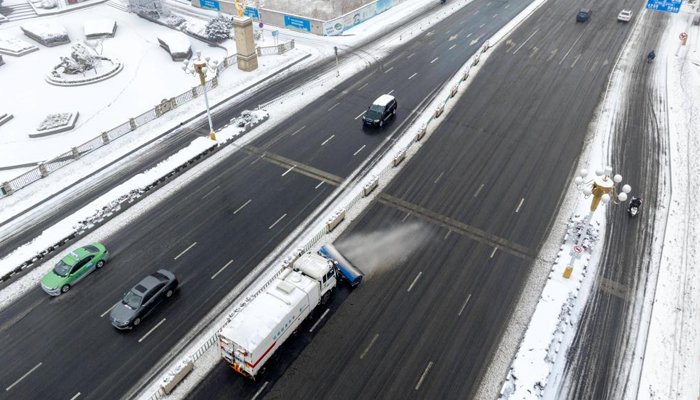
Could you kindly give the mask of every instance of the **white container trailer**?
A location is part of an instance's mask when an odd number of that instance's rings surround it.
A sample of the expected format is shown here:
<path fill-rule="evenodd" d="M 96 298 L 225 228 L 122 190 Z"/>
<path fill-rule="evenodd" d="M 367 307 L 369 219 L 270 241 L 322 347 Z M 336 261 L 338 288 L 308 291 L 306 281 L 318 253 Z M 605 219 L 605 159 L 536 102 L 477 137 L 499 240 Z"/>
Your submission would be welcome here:
<path fill-rule="evenodd" d="M 225 361 L 237 372 L 254 379 L 256 375 L 274 353 L 313 310 L 318 305 L 326 302 L 336 284 L 336 278 L 334 264 L 325 258 L 314 254 L 305 254 L 294 263 L 293 269 L 285 268 L 281 274 L 270 282 L 265 290 L 260 293 L 228 322 L 218 333 L 220 352 Z"/>

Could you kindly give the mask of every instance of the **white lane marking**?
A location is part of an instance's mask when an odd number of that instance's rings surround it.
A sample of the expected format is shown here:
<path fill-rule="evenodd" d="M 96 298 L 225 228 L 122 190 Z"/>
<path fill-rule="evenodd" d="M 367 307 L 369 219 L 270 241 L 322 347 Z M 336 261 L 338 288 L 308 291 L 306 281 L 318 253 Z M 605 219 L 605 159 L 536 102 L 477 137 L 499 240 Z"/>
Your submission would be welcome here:
<path fill-rule="evenodd" d="M 258 158 L 256 158 L 252 163 L 251 161 L 251 165 L 255 163 L 264 157 L 266 156 L 264 154 L 262 155 Z"/>
<path fill-rule="evenodd" d="M 585 32 L 585 31 L 581 33 L 581 34 L 572 45 L 570 49 L 567 52 L 559 63 L 559 65 L 561 65 L 567 57 L 577 43 L 581 38 Z"/>
<path fill-rule="evenodd" d="M 333 139 L 335 135 L 332 135 L 332 136 L 325 140 L 321 145 L 322 146 L 323 146 L 332 139 Z"/>
<path fill-rule="evenodd" d="M 79 391 L 75 396 L 74 396 L 69 400 L 74 400 L 78 398 L 81 394 Z"/>
<path fill-rule="evenodd" d="M 251 400 L 256 400 L 257 398 L 262 392 L 268 384 L 270 382 L 266 381 L 262 386 L 255 394 L 252 398 Z"/>
<path fill-rule="evenodd" d="M 497 14 L 493 14 L 495 15 L 491 18 L 495 18 L 494 19 L 499 15 Z"/>
<path fill-rule="evenodd" d="M 485 184 L 481 184 L 479 188 L 473 196 L 474 198 L 478 196 L 481 190 L 483 189 L 484 185 Z"/>
<path fill-rule="evenodd" d="M 377 339 L 379 335 L 377 334 L 375 334 L 375 335 L 367 347 L 360 356 L 360 359 L 363 359 L 373 345 Z"/>
<path fill-rule="evenodd" d="M 490 256 L 490 258 L 493 258 L 498 248 L 499 247 L 494 247 L 494 248 Z"/>
<path fill-rule="evenodd" d="M 470 33 L 465 37 L 468 38 L 474 34 L 472 33 Z"/>
<path fill-rule="evenodd" d="M 576 64 L 580 58 L 582 54 L 580 52 L 576 57 L 574 61 L 571 66 L 573 68 Z"/>
<path fill-rule="evenodd" d="M 389 72 L 395 68 L 393 67 L 390 68 L 384 72 L 385 74 Z"/>
<path fill-rule="evenodd" d="M 509 6 L 510 5 L 505 5 L 504 9 L 507 9 Z"/>
<path fill-rule="evenodd" d="M 443 239 L 447 239 L 447 238 L 451 233 L 453 231 L 449 230 L 448 231 L 446 235 L 445 235 Z"/>
<path fill-rule="evenodd" d="M 592 66 L 590 70 L 589 71 L 589 72 L 593 72 L 593 71 L 597 65 L 599 61 L 597 60 L 596 59 Z"/>
<path fill-rule="evenodd" d="M 524 198 L 522 198 L 515 212 L 518 213 L 524 201 Z"/>
<path fill-rule="evenodd" d="M 114 305 L 110 307 L 110 308 L 100 315 L 100 318 L 104 317 L 107 313 L 108 313 L 116 306 L 116 302 Z"/>
<path fill-rule="evenodd" d="M 313 332 L 313 331 L 318 325 L 325 317 L 329 312 L 331 310 L 327 309 L 325 311 L 315 324 L 310 328 L 309 332 Z"/>
<path fill-rule="evenodd" d="M 444 174 L 444 171 L 440 173 L 440 174 L 434 182 L 434 184 L 437 184 L 438 182 Z"/>
<path fill-rule="evenodd" d="M 395 91 L 393 89 L 386 94 L 390 94 L 389 95 L 391 94 Z"/>
<path fill-rule="evenodd" d="M 479 10 L 476 10 L 473 15 L 475 15 L 479 13 Z"/>
<path fill-rule="evenodd" d="M 416 73 L 413 74 L 407 79 L 410 80 L 418 74 Z"/>
<path fill-rule="evenodd" d="M 358 89 L 358 91 L 362 89 L 368 85 L 368 83 L 366 83 Z"/>
<path fill-rule="evenodd" d="M 458 314 L 458 316 L 461 316 L 462 313 L 469 301 L 471 297 L 471 294 L 469 294 L 466 300 L 460 310 Z"/>
<path fill-rule="evenodd" d="M 363 150 L 366 146 L 367 145 L 364 145 L 354 153 L 353 156 L 357 155 L 357 154 Z"/>
<path fill-rule="evenodd" d="M 425 370 L 417 384 L 415 388 L 415 390 L 418 390 L 431 367 L 432 367 L 433 363 L 431 360 L 427 366 Z"/>
<path fill-rule="evenodd" d="M 438 60 L 440 58 L 438 57 L 437 57 L 430 62 L 431 64 Z"/>
<path fill-rule="evenodd" d="M 297 133 L 306 128 L 306 126 L 304 126 L 298 129 L 290 135 L 293 136 Z"/>
<path fill-rule="evenodd" d="M 415 53 L 413 53 L 406 58 L 409 59 L 415 55 Z"/>
<path fill-rule="evenodd" d="M 138 343 L 140 343 L 144 340 L 156 329 L 163 323 L 166 321 L 166 318 L 164 318 L 150 330 L 140 339 L 139 339 Z"/>
<path fill-rule="evenodd" d="M 173 259 L 176 260 L 183 255 L 198 243 L 196 242 L 193 243 L 178 255 Z"/>
<path fill-rule="evenodd" d="M 536 29 L 519 47 L 511 54 L 514 54 L 516 53 L 537 33 L 539 29 Z"/>
<path fill-rule="evenodd" d="M 272 229 L 272 228 L 284 218 L 285 218 L 287 214 L 286 213 L 282 216 L 269 227 L 268 230 Z"/>
<path fill-rule="evenodd" d="M 233 214 L 235 215 L 236 214 L 246 206 L 253 200 L 251 199 L 248 200 L 248 201 L 241 206 L 236 210 L 235 210 Z"/>
<path fill-rule="evenodd" d="M 218 186 L 216 187 L 203 196 L 201 199 L 203 199 L 210 195 L 212 193 L 220 188 L 220 186 Z"/>
<path fill-rule="evenodd" d="M 485 26 L 485 24 L 483 24 L 478 27 L 481 28 Z"/>
<path fill-rule="evenodd" d="M 488 6 L 493 2 L 488 2 L 487 5 Z"/>
<path fill-rule="evenodd" d="M 293 170 L 297 165 L 296 164 L 294 165 L 283 173 L 281 176 L 283 177 Z"/>
<path fill-rule="evenodd" d="M 366 112 L 367 111 L 364 111 L 356 117 L 355 116 L 355 120 L 356 120 L 363 116 Z"/>
<path fill-rule="evenodd" d="M 456 48 L 456 43 L 455 45 L 453 45 L 447 50 L 452 50 L 455 46 Z"/>
<path fill-rule="evenodd" d="M 332 106 L 332 107 L 327 110 L 328 111 L 330 112 L 332 110 L 340 104 L 341 103 L 336 103 L 336 104 Z"/>
<path fill-rule="evenodd" d="M 40 362 L 34 367 L 26 373 L 16 381 L 8 387 L 6 389 L 6 391 L 12 390 L 11 389 L 25 378 L 34 371 L 38 368 L 44 363 Z"/>
<path fill-rule="evenodd" d="M 217 276 L 234 261 L 232 260 L 231 260 L 227 263 L 211 277 L 212 280 Z"/>
<path fill-rule="evenodd" d="M 406 222 L 405 221 L 411 214 L 410 212 L 406 214 L 406 215 L 402 220 L 402 222 Z"/>
<path fill-rule="evenodd" d="M 449 30 L 445 32 L 445 35 L 448 35 L 450 32 L 450 30 Z"/>
<path fill-rule="evenodd" d="M 326 182 L 324 181 L 322 181 L 314 188 L 317 189 L 324 183 Z"/>
<path fill-rule="evenodd" d="M 413 287 L 418 280 L 421 276 L 422 275 L 422 271 L 421 270 L 414 280 L 407 290 L 407 292 L 410 292 Z"/>

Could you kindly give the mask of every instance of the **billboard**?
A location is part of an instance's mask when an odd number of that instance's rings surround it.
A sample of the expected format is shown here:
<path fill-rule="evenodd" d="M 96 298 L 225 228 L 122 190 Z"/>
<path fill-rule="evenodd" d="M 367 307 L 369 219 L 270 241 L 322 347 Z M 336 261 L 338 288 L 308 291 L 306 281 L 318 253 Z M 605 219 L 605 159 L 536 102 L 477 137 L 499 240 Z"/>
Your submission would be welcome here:
<path fill-rule="evenodd" d="M 310 32 L 311 28 L 310 21 L 302 18 L 285 15 L 284 18 L 284 22 L 285 26 L 289 26 L 294 28 L 299 29 L 305 30 Z"/>
<path fill-rule="evenodd" d="M 212 0 L 200 0 L 200 7 L 204 8 L 209 9 L 220 11 L 220 5 L 218 1 Z"/>

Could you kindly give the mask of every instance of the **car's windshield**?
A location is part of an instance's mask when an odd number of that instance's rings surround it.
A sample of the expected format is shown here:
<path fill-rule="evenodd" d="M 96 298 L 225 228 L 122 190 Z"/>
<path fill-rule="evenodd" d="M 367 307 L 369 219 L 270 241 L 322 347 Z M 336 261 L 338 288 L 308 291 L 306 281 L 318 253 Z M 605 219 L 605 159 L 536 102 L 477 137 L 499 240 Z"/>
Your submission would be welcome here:
<path fill-rule="evenodd" d="M 135 310 L 139 308 L 142 301 L 142 296 L 138 295 L 131 291 L 129 291 L 124 297 L 122 301 L 122 303 L 133 310 Z"/>
<path fill-rule="evenodd" d="M 382 116 L 383 107 L 378 106 L 374 106 L 370 107 L 366 113 L 365 116 L 370 119 L 378 119 Z"/>
<path fill-rule="evenodd" d="M 61 260 L 55 266 L 53 270 L 55 274 L 61 277 L 66 277 L 69 273 L 71 269 L 71 266 L 65 263 Z"/>

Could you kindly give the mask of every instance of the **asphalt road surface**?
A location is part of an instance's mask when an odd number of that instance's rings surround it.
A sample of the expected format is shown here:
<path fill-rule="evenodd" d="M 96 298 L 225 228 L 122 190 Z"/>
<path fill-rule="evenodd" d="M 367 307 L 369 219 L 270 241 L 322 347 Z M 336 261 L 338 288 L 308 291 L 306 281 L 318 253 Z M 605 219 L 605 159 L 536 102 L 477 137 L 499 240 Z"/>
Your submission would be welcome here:
<path fill-rule="evenodd" d="M 150 210 L 132 220 L 129 226 L 112 234 L 103 241 L 113 257 L 103 269 L 89 276 L 67 294 L 57 298 L 48 298 L 38 287 L 0 312 L 0 360 L 13 367 L 0 370 L 0 397 L 28 399 L 70 399 L 80 393 L 80 398 L 116 399 L 128 395 L 161 367 L 162 363 L 204 315 L 210 310 L 325 200 L 338 183 L 356 177 L 355 171 L 366 169 L 374 156 L 384 153 L 402 128 L 415 119 L 438 89 L 481 45 L 485 39 L 526 6 L 526 2 L 511 3 L 502 12 L 497 2 L 471 4 L 394 52 L 382 63 L 351 78 L 245 148 L 229 156 Z M 147 274 L 160 268 L 169 269 L 178 276 L 181 286 L 174 298 L 163 305 L 132 332 L 116 332 L 105 318 L 109 310 L 127 290 Z M 399 98 L 399 113 L 392 122 L 379 131 L 363 131 L 358 117 L 378 95 L 390 92 Z"/>
<path fill-rule="evenodd" d="M 550 0 L 496 49 L 463 98 L 420 151 L 357 221 L 336 242 L 361 269 L 388 249 L 380 247 L 353 248 L 349 243 L 378 231 L 407 229 L 418 222 L 423 239 L 405 259 L 387 261 L 384 272 L 370 277 L 338 306 L 335 302 L 315 337 L 301 353 L 296 347 L 309 341 L 306 336 L 282 349 L 278 366 L 252 384 L 221 363 L 188 398 L 194 399 L 340 399 L 374 398 L 461 399 L 474 397 L 529 272 L 532 263 L 556 215 L 565 186 L 569 183 L 594 110 L 605 88 L 609 71 L 632 26 L 615 22 L 619 8 L 635 8 L 638 4 L 630 1 L 612 4 L 598 0 L 585 4 L 595 11 L 590 21 L 581 25 L 574 21 L 579 6 L 566 1 Z M 499 3 L 498 9 L 514 3 Z"/>
<path fill-rule="evenodd" d="M 620 172 L 633 189 L 632 194 L 643 199 L 642 213 L 632 220 L 625 211 L 626 205 L 610 208 L 607 214 L 608 226 L 594 290 L 583 312 L 578 333 L 568 354 L 565 375 L 567 382 L 558 398 L 579 399 L 622 399 L 624 394 L 634 399 L 638 390 L 648 390 L 648 388 L 637 388 L 635 384 L 640 372 L 631 370 L 631 361 L 642 357 L 634 352 L 637 345 L 646 341 L 646 336 L 640 334 L 640 320 L 644 296 L 648 290 L 650 269 L 653 261 L 652 255 L 653 241 L 660 239 L 655 231 L 656 211 L 661 205 L 658 191 L 668 184 L 659 169 L 668 145 L 668 122 L 664 113 L 658 113 L 659 108 L 665 110 L 666 97 L 665 82 L 657 82 L 657 68 L 662 68 L 661 63 L 647 63 L 644 58 L 650 50 L 657 49 L 669 18 L 664 13 L 648 12 L 644 17 L 642 30 L 646 33 L 639 44 L 632 47 L 632 57 L 639 60 L 630 71 L 631 83 L 625 90 L 630 101 L 625 104 L 619 119 L 615 121 L 610 149 L 613 169 Z"/>

